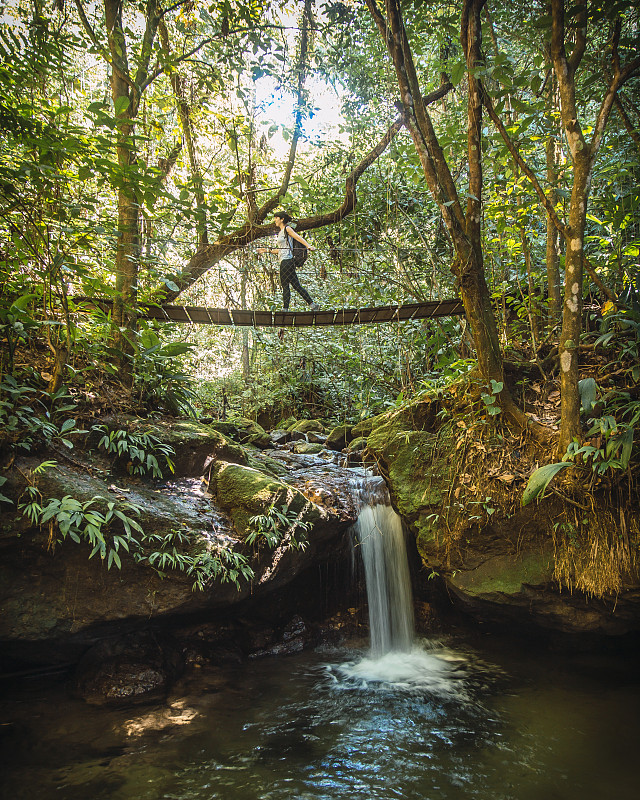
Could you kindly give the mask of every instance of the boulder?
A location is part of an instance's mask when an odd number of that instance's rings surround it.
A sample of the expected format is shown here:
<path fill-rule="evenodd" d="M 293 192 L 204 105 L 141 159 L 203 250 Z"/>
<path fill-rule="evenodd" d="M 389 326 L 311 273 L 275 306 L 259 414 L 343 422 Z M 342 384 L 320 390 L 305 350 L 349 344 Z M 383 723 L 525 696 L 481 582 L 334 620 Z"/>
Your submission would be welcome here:
<path fill-rule="evenodd" d="M 268 433 L 257 423 L 251 420 L 244 418 L 237 418 L 230 421 L 220 421 L 211 423 L 210 427 L 219 431 L 226 436 L 241 444 L 250 444 L 263 449 L 271 447 L 272 441 Z"/>
<path fill-rule="evenodd" d="M 324 433 L 325 431 L 323 424 L 318 420 L 302 420 L 287 428 L 292 433 L 301 433 L 306 434 L 310 432 L 315 432 Z"/>
<path fill-rule="evenodd" d="M 295 443 L 293 448 L 293 452 L 300 454 L 318 454 L 324 450 L 323 444 L 304 441 L 299 441 Z"/>
<path fill-rule="evenodd" d="M 250 467 L 221 462 L 216 465 L 210 485 L 210 490 L 215 496 L 220 507 L 228 511 L 233 521 L 236 532 L 240 537 L 245 537 L 250 530 L 249 521 L 251 517 L 267 512 L 270 506 L 281 507 L 285 504 L 290 511 L 300 515 L 300 520 L 309 524 L 319 521 L 323 515 L 322 511 L 295 488 Z"/>
<path fill-rule="evenodd" d="M 183 670 L 184 665 L 176 643 L 170 641 L 166 634 L 149 631 L 142 631 L 104 640 L 91 648 L 79 662 L 76 672 L 76 684 L 79 694 L 91 704 L 143 702 L 162 698 Z"/>
<path fill-rule="evenodd" d="M 278 445 L 286 444 L 290 439 L 290 434 L 287 430 L 278 429 L 277 430 L 271 431 L 269 435 L 273 444 Z"/>
<path fill-rule="evenodd" d="M 329 449 L 339 451 L 343 450 L 351 439 L 352 426 L 345 424 L 333 428 L 329 433 L 325 442 L 325 446 Z"/>

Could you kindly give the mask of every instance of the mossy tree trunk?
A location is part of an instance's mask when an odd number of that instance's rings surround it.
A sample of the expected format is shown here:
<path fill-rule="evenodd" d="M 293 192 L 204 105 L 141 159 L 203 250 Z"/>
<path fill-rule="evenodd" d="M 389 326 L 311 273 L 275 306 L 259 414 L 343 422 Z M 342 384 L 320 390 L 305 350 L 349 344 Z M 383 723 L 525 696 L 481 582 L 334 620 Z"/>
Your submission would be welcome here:
<path fill-rule="evenodd" d="M 584 240 L 588 202 L 594 165 L 617 92 L 624 82 L 640 69 L 640 56 L 632 60 L 622 69 L 618 51 L 621 28 L 621 17 L 615 12 L 610 43 L 612 77 L 600 107 L 590 143 L 586 138 L 579 120 L 576 98 L 576 74 L 586 50 L 588 17 L 587 6 L 581 6 L 572 29 L 573 48 L 569 56 L 566 50 L 565 11 L 564 0 L 551 0 L 552 29 L 551 34 L 551 53 L 559 88 L 561 117 L 566 139 L 573 163 L 573 182 L 566 239 L 565 286 L 561 336 L 559 346 L 561 373 L 561 419 L 558 451 L 562 455 L 573 440 L 581 438 L 578 347 L 582 330 L 582 310 L 584 255 Z"/>
<path fill-rule="evenodd" d="M 502 384 L 499 400 L 501 408 L 519 425 L 529 428 L 529 421 L 516 405 L 504 383 L 503 368 L 497 326 L 485 277 L 481 239 L 482 167 L 481 144 L 482 116 L 482 98 L 481 87 L 473 71 L 482 62 L 481 12 L 486 0 L 465 0 L 462 14 L 461 40 L 467 63 L 469 88 L 467 111 L 467 132 L 469 175 L 469 191 L 465 210 L 462 206 L 456 186 L 421 92 L 407 34 L 402 17 L 400 0 L 385 0 L 384 15 L 375 0 L 366 0 L 367 6 L 377 26 L 394 65 L 405 123 L 412 137 L 428 187 L 437 204 L 454 246 L 455 254 L 451 268 L 457 279 L 467 318 L 472 332 L 479 366 L 484 378 Z"/>

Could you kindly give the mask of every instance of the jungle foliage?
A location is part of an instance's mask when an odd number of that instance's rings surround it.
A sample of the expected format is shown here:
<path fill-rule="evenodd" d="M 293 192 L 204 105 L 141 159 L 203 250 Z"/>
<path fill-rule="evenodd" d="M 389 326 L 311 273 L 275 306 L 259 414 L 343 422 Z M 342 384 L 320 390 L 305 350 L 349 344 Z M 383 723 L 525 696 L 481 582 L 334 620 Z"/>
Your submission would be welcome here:
<path fill-rule="evenodd" d="M 271 426 L 290 415 L 353 422 L 436 388 L 479 365 L 488 417 L 503 418 L 558 452 L 526 498 L 543 493 L 547 474 L 576 471 L 628 475 L 637 470 L 640 297 L 640 208 L 639 8 L 635 2 L 584 3 L 400 0 L 163 2 L 15 0 L 4 5 L 0 22 L 0 447 L 7 467 L 19 452 L 55 442 L 72 449 L 74 433 L 105 411 L 225 416 L 239 413 Z M 275 234 L 271 216 L 276 208 L 289 208 L 316 249 L 301 280 L 322 307 L 359 307 L 445 298 L 461 293 L 467 318 L 288 332 L 163 325 L 141 319 L 139 302 L 277 309 L 280 301 L 276 262 L 256 255 L 255 243 Z M 111 301 L 110 312 L 91 305 L 96 297 Z M 548 399 L 559 391 L 560 415 Z M 105 431 L 105 448 L 120 447 Z"/>

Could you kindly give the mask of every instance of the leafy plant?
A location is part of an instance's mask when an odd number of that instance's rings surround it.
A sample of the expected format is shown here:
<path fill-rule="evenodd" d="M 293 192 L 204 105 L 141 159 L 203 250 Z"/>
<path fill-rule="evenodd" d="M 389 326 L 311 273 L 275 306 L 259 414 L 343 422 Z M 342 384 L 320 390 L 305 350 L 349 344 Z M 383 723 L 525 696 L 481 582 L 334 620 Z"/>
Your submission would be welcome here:
<path fill-rule="evenodd" d="M 186 573 L 194 578 L 193 589 L 204 590 L 211 581 L 217 579 L 223 583 L 230 582 L 239 587 L 239 578 L 252 579 L 255 574 L 243 555 L 225 547 L 214 547 L 192 554 L 186 551 L 189 544 L 189 536 L 182 530 L 172 530 L 165 534 L 157 534 L 145 535 L 141 543 L 140 550 L 134 553 L 134 559 L 139 563 L 146 563 L 154 569 L 159 576 L 164 577 L 172 570 Z M 142 547 L 147 547 L 146 553 Z"/>
<path fill-rule="evenodd" d="M 496 403 L 497 396 L 501 393 L 504 387 L 503 383 L 491 379 L 490 383 L 491 385 L 491 393 L 484 392 L 480 395 L 489 415 L 494 416 L 500 413 L 501 409 Z"/>
<path fill-rule="evenodd" d="M 182 342 L 171 342 L 163 344 L 156 332 L 147 328 L 139 335 L 139 347 L 135 359 L 135 387 L 139 394 L 141 403 L 149 407 L 162 408 L 173 414 L 185 413 L 192 416 L 197 416 L 192 403 L 197 399 L 192 387 L 192 378 L 181 368 L 178 358 L 192 351 L 193 345 Z"/>
<path fill-rule="evenodd" d="M 126 461 L 126 468 L 130 475 L 143 475 L 151 473 L 154 478 L 162 478 L 164 473 L 160 463 L 173 474 L 174 464 L 172 457 L 176 455 L 174 448 L 163 442 L 154 435 L 147 432 L 137 433 L 122 429 L 110 430 L 104 424 L 92 425 L 91 432 L 102 434 L 98 442 L 98 448 L 116 456 L 116 459 Z"/>
<path fill-rule="evenodd" d="M 15 377 L 8 374 L 0 385 L 0 428 L 2 438 L 9 442 L 11 449 L 19 448 L 30 452 L 38 440 L 47 445 L 57 441 L 70 449 L 74 447 L 69 435 L 83 432 L 77 427 L 77 419 L 64 418 L 64 413 L 75 409 L 75 405 L 66 402 L 69 398 L 67 391 L 63 388 L 54 393 L 40 392 L 31 386 L 17 381 Z"/>
<path fill-rule="evenodd" d="M 83 502 L 69 495 L 59 498 L 51 498 L 43 502 L 39 491 L 34 484 L 25 489 L 26 501 L 20 502 L 18 507 L 27 518 L 35 525 L 49 527 L 49 541 L 52 546 L 59 537 L 61 541 L 68 537 L 76 543 L 84 541 L 92 548 L 89 558 L 99 553 L 101 560 L 106 560 L 109 570 L 113 564 L 121 568 L 120 548 L 129 552 L 132 545 L 138 545 L 131 531 L 143 533 L 143 529 L 133 517 L 139 515 L 140 511 L 139 507 L 128 502 L 116 503 L 97 495 Z M 43 462 L 37 469 L 41 471 L 55 462 Z M 111 529 L 115 524 L 125 532 L 114 533 Z M 106 509 L 99 508 L 106 502 Z"/>
<path fill-rule="evenodd" d="M 299 514 L 290 510 L 287 504 L 283 504 L 279 509 L 275 504 L 271 504 L 265 514 L 257 515 L 250 518 L 249 523 L 252 529 L 245 539 L 250 544 L 255 543 L 259 537 L 263 537 L 272 549 L 288 536 L 290 545 L 296 549 L 305 549 L 307 545 L 306 534 L 311 525 L 301 520 Z M 301 535 L 297 536 L 299 531 Z"/>
<path fill-rule="evenodd" d="M 542 499 L 547 488 L 553 478 L 562 470 L 573 465 L 567 461 L 563 461 L 545 465 L 537 469 L 530 477 L 522 497 L 522 505 L 526 506 L 535 499 Z"/>

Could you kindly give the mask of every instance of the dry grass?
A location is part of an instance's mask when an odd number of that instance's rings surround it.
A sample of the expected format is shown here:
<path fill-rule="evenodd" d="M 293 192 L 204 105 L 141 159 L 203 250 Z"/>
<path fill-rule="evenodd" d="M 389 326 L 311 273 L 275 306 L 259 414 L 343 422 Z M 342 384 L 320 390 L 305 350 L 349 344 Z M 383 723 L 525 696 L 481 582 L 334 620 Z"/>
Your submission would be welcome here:
<path fill-rule="evenodd" d="M 553 535 L 555 558 L 555 576 L 560 586 L 581 591 L 590 596 L 599 598 L 620 592 L 629 579 L 638 579 L 638 546 L 640 542 L 640 527 L 637 520 L 620 508 L 617 515 L 611 508 L 597 508 L 594 504 L 588 516 L 575 509 L 572 518 L 554 526 Z"/>

